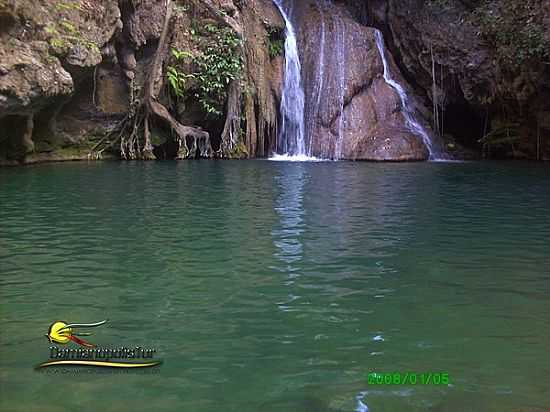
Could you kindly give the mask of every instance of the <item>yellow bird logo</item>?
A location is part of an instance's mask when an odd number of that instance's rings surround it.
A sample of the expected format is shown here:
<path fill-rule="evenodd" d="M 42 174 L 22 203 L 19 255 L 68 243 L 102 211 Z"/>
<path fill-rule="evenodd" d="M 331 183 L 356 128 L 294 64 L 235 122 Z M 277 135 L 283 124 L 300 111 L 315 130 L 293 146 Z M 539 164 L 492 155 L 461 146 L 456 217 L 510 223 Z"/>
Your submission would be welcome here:
<path fill-rule="evenodd" d="M 82 328 L 91 328 L 100 326 L 106 323 L 107 319 L 96 323 L 73 323 L 69 324 L 63 321 L 57 321 L 51 324 L 46 335 L 50 343 L 67 344 L 70 340 L 82 346 L 93 348 L 95 345 L 77 337 L 80 336 L 88 336 L 92 333 L 84 332 L 76 333 L 75 329 Z"/>

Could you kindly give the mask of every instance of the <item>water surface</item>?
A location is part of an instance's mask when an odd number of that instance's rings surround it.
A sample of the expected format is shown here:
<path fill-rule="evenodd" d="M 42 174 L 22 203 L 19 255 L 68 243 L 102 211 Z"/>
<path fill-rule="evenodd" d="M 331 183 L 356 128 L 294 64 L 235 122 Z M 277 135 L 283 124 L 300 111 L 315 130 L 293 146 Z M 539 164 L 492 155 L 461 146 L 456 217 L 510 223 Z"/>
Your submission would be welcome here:
<path fill-rule="evenodd" d="M 0 410 L 5 411 L 97 411 L 144 410 L 214 412 L 286 412 L 355 411 L 362 401 L 372 411 L 510 411 L 524 406 L 550 408 L 550 175 L 548 166 L 524 163 L 440 163 L 384 164 L 332 162 L 303 163 L 256 161 L 187 161 L 183 162 L 71 163 L 0 170 Z M 107 318 L 110 323 L 94 332 L 93 340 L 100 345 L 155 346 L 164 362 L 157 374 L 42 374 L 32 368 L 47 359 L 49 343 L 43 335 L 52 321 L 92 322 Z M 366 376 L 373 371 L 447 371 L 451 376 L 450 386 L 369 387 Z"/>

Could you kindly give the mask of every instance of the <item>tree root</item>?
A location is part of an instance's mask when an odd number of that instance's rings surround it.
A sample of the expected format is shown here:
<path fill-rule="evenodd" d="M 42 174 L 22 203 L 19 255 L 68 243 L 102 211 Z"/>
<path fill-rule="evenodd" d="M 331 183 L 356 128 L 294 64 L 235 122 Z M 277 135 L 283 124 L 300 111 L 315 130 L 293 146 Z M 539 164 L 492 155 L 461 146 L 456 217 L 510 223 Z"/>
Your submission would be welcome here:
<path fill-rule="evenodd" d="M 229 86 L 227 105 L 227 114 L 223 131 L 221 137 L 221 144 L 218 153 L 219 157 L 232 157 L 236 150 L 239 139 L 242 106 L 242 94 L 239 80 L 232 80 Z"/>
<path fill-rule="evenodd" d="M 150 70 L 145 82 L 141 98 L 135 98 L 132 103 L 128 114 L 119 125 L 120 134 L 116 141 L 120 140 L 120 149 L 121 157 L 126 160 L 140 159 L 145 160 L 156 160 L 151 142 L 151 120 L 154 118 L 166 124 L 175 132 L 179 148 L 177 158 L 182 159 L 196 156 L 197 149 L 202 157 L 212 157 L 212 149 L 209 134 L 205 131 L 193 127 L 181 125 L 170 113 L 167 108 L 157 100 L 158 89 L 157 84 L 162 84 L 162 67 L 164 62 L 166 45 L 171 27 L 171 21 L 173 6 L 172 0 L 166 0 L 166 11 L 163 28 Z M 186 140 L 190 136 L 193 140 L 193 146 L 189 148 Z M 141 133 L 143 137 L 143 147 L 140 147 L 140 138 Z M 125 135 L 130 127 L 130 134 Z M 97 150 L 98 145 L 92 149 Z"/>
<path fill-rule="evenodd" d="M 182 159 L 195 157 L 198 148 L 201 156 L 202 157 L 212 157 L 212 151 L 209 134 L 207 132 L 197 128 L 183 125 L 173 118 L 165 107 L 161 104 L 155 101 L 151 101 L 150 106 L 151 112 L 158 118 L 167 123 L 176 134 L 179 148 L 178 152 L 177 159 Z M 187 144 L 187 137 L 193 138 L 193 145 L 190 150 Z"/>

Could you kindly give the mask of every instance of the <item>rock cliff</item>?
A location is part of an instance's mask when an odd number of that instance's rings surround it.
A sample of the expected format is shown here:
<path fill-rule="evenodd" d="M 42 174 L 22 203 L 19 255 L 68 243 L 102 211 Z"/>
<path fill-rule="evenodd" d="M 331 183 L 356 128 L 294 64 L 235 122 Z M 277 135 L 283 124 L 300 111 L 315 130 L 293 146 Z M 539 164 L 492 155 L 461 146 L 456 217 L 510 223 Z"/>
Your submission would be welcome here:
<path fill-rule="evenodd" d="M 131 159 L 209 157 L 264 157 L 275 150 L 284 60 L 283 51 L 284 23 L 271 0 L 100 0 L 0 0 L 0 164 L 15 164 L 51 160 L 121 157 Z M 382 31 L 387 47 L 387 63 L 392 75 L 408 94 L 414 115 L 432 138 L 457 157 L 502 157 L 550 159 L 550 0 L 305 0 L 293 2 L 293 18 L 297 27 L 306 99 L 305 124 L 312 154 L 326 157 L 335 152 L 340 158 L 378 160 L 422 160 L 429 156 L 425 144 L 407 125 L 406 113 L 398 94 L 384 79 L 384 67 L 375 39 L 376 28 Z"/>
<path fill-rule="evenodd" d="M 0 0 L 0 158 L 3 164 L 31 163 L 36 161 L 118 157 L 133 159 L 207 156 L 234 157 L 266 155 L 275 129 L 283 59 L 277 44 L 281 41 L 283 23 L 270 0 L 244 0 L 236 4 L 229 0 L 203 0 L 180 2 L 161 0 L 24 0 Z M 165 27 L 166 39 L 161 39 Z"/>

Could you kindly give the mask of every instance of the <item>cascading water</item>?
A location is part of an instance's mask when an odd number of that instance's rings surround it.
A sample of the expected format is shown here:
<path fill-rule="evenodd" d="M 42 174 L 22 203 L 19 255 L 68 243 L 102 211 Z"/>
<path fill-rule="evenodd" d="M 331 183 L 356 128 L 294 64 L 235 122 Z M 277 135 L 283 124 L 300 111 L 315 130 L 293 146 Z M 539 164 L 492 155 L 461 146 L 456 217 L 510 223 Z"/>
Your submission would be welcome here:
<path fill-rule="evenodd" d="M 334 7 L 332 0 L 300 0 L 306 3 L 309 16 L 317 15 L 312 19 L 316 25 L 300 24 L 305 31 L 300 39 L 304 49 L 300 50 L 302 58 L 302 78 L 305 95 L 305 106 L 304 110 L 306 147 L 310 156 L 314 155 L 326 159 L 341 159 L 344 145 L 345 133 L 348 122 L 345 110 L 346 101 L 347 69 L 345 62 L 349 59 L 348 41 L 350 33 L 344 15 L 340 9 Z M 304 10 L 300 18 L 304 18 Z"/>
<path fill-rule="evenodd" d="M 280 109 L 280 125 L 277 138 L 276 153 L 272 160 L 315 160 L 312 155 L 327 159 L 340 159 L 354 155 L 350 145 L 362 140 L 363 134 L 369 133 L 369 125 L 365 124 L 358 111 L 361 101 L 345 111 L 350 85 L 359 80 L 352 76 L 362 71 L 360 67 L 348 69 L 347 62 L 358 64 L 351 53 L 350 44 L 362 41 L 366 44 L 368 37 L 353 27 L 353 20 L 345 11 L 330 0 L 307 0 L 308 13 L 318 13 L 317 18 L 308 19 L 312 14 L 305 15 L 304 3 L 294 4 L 292 0 L 273 0 L 285 23 L 285 55 L 284 78 Z M 398 94 L 406 127 L 415 135 L 419 136 L 429 152 L 430 160 L 445 160 L 437 143 L 415 117 L 414 108 L 404 88 L 392 76 L 389 56 L 386 52 L 382 34 L 377 30 L 375 34 L 376 44 L 383 63 L 383 79 Z M 298 51 L 296 28 L 302 27 L 300 42 L 302 62 Z M 312 26 L 308 22 L 318 23 Z"/>
<path fill-rule="evenodd" d="M 343 64 L 346 60 L 346 30 L 345 25 L 339 22 L 338 29 L 339 38 L 336 46 L 338 61 L 343 62 L 338 65 L 339 71 L 338 76 L 339 82 L 338 86 L 339 98 L 339 112 L 340 112 L 338 128 L 338 136 L 334 154 L 334 158 L 338 159 L 342 157 L 342 146 L 344 137 L 343 130 L 345 123 L 345 114 L 344 110 L 345 98 L 345 91 L 346 77 L 345 64 Z"/>
<path fill-rule="evenodd" d="M 281 113 L 282 123 L 279 131 L 277 147 L 277 152 L 282 155 L 300 157 L 307 157 L 306 146 L 304 136 L 304 93 L 301 82 L 301 67 L 298 52 L 296 35 L 291 21 L 288 14 L 285 10 L 281 0 L 274 0 L 275 5 L 277 6 L 284 20 L 286 28 L 285 35 L 285 61 L 284 82 L 280 109 Z"/>
<path fill-rule="evenodd" d="M 316 0 L 316 5 L 320 15 L 319 38 L 319 49 L 317 69 L 315 80 L 313 83 L 312 102 L 310 105 L 310 110 L 305 109 L 305 116 L 307 120 L 306 134 L 306 138 L 309 143 L 308 146 L 308 155 L 312 156 L 312 141 L 313 137 L 312 134 L 320 109 L 321 100 L 324 89 L 325 63 L 324 65 L 325 51 L 325 41 L 326 35 L 325 26 L 325 18 L 323 10 L 323 4 L 325 0 Z"/>
<path fill-rule="evenodd" d="M 383 62 L 383 67 L 384 71 L 383 75 L 385 82 L 397 92 L 400 98 L 403 111 L 402 112 L 405 118 L 407 125 L 412 132 L 421 137 L 423 142 L 429 151 L 429 156 L 430 160 L 437 160 L 441 159 L 441 155 L 436 151 L 431 139 L 425 130 L 414 118 L 413 113 L 408 101 L 408 97 L 403 87 L 392 78 L 390 71 L 388 62 L 386 58 L 384 41 L 382 34 L 379 30 L 376 30 L 375 35 L 377 47 Z"/>

